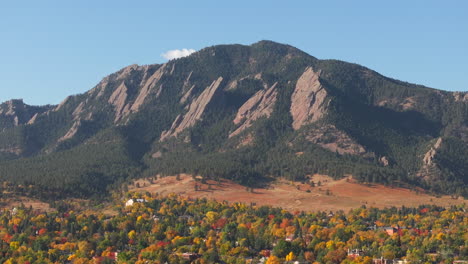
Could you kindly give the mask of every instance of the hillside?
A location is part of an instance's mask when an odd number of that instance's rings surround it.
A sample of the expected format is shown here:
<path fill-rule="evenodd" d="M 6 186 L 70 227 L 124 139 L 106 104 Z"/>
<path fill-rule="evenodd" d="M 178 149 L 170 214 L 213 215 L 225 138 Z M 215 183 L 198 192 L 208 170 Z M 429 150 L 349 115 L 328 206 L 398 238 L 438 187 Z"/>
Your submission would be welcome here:
<path fill-rule="evenodd" d="M 309 174 L 322 173 L 338 179 L 349 173 L 359 182 L 373 182 L 397 186 L 411 184 L 431 191 L 468 196 L 468 93 L 441 91 L 388 78 L 362 66 L 334 60 L 319 60 L 293 47 L 269 41 L 261 41 L 250 46 L 236 45 L 222 45 L 205 48 L 189 56 L 159 65 L 131 65 L 106 77 L 92 89 L 83 94 L 69 96 L 60 105 L 39 107 L 29 106 L 16 99 L 0 105 L 0 179 L 14 184 L 32 185 L 30 194 L 42 196 L 90 196 L 114 189 L 129 178 L 161 174 L 192 173 L 214 179 L 227 178 L 244 185 L 253 186 L 261 185 L 273 177 L 301 181 Z"/>

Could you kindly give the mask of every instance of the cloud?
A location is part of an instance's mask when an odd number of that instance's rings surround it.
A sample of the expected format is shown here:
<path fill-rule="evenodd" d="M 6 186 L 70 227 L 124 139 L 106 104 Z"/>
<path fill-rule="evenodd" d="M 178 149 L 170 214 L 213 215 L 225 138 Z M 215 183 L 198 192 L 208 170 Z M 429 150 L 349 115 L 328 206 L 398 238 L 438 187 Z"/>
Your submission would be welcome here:
<path fill-rule="evenodd" d="M 160 55 L 164 58 L 168 60 L 170 60 L 185 57 L 195 52 L 195 50 L 193 49 L 179 49 L 181 50 L 176 49 L 174 50 L 170 50 Z"/>

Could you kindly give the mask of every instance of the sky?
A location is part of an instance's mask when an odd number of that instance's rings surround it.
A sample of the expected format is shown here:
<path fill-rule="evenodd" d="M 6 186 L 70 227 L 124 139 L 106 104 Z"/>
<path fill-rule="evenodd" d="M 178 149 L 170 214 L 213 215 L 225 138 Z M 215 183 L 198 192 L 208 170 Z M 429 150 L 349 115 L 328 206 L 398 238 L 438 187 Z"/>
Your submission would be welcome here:
<path fill-rule="evenodd" d="M 77 1 L 19 0 L 0 2 L 0 102 L 15 98 L 23 98 L 26 103 L 35 105 L 56 104 L 69 95 L 82 93 L 92 88 L 105 76 L 131 64 L 147 64 L 162 63 L 175 56 L 185 55 L 208 46 L 237 43 L 249 45 L 264 39 L 292 45 L 320 59 L 337 59 L 360 64 L 389 77 L 440 89 L 454 91 L 468 91 L 468 1 L 399 0 L 387 1 L 364 0 L 298 1 L 254 0 L 218 1 L 157 1 L 83 0 Z"/>

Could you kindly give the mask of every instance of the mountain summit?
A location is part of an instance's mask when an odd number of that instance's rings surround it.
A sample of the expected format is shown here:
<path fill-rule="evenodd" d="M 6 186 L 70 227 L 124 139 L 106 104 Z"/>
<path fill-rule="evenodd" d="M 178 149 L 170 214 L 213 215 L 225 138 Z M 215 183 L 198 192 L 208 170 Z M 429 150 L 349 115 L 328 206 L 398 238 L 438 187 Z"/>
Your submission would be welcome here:
<path fill-rule="evenodd" d="M 247 185 L 256 185 L 262 178 L 279 177 L 304 181 L 310 174 L 319 173 L 338 178 L 349 174 L 361 182 L 377 182 L 393 185 L 421 186 L 432 191 L 467 195 L 468 171 L 468 93 L 442 91 L 387 78 L 365 67 L 336 60 L 319 60 L 291 46 L 268 41 L 261 41 L 252 45 L 222 45 L 205 48 L 186 57 L 152 65 L 130 65 L 108 76 L 86 93 L 67 97 L 60 105 L 39 107 L 26 105 L 20 100 L 12 100 L 0 105 L 0 180 L 36 186 L 42 192 L 86 196 L 103 192 L 129 178 L 159 174 L 191 173 L 213 178 L 226 177 Z"/>

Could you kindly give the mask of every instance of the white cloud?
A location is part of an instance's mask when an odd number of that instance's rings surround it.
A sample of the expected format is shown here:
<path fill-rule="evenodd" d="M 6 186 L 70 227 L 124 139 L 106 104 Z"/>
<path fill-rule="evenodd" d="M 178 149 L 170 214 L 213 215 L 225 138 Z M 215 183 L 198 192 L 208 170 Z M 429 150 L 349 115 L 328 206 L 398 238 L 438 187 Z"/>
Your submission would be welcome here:
<path fill-rule="evenodd" d="M 168 60 L 170 60 L 185 57 L 195 52 L 195 50 L 193 49 L 179 49 L 181 50 L 176 49 L 174 50 L 170 50 L 160 55 L 164 58 Z"/>

